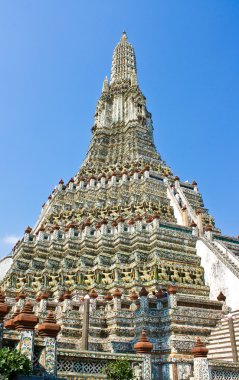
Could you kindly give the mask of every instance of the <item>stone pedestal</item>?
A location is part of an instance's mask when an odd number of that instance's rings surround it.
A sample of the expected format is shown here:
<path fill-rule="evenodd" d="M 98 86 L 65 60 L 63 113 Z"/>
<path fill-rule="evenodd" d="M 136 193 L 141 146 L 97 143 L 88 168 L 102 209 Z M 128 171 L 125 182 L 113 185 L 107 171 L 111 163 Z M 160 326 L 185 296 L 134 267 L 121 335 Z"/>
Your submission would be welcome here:
<path fill-rule="evenodd" d="M 138 354 L 144 354 L 143 368 L 142 379 L 145 380 L 151 380 L 152 378 L 152 367 L 151 356 L 151 352 L 153 348 L 153 344 L 149 341 L 146 335 L 145 331 L 142 331 L 141 335 L 138 341 L 134 346 L 134 348 Z"/>
<path fill-rule="evenodd" d="M 39 335 L 44 337 L 45 343 L 45 347 L 41 354 L 39 362 L 44 367 L 47 374 L 52 376 L 56 376 L 57 372 L 57 366 L 56 343 L 56 338 L 61 328 L 57 323 L 56 325 L 56 320 L 53 313 L 50 311 L 47 317 L 42 324 L 39 324 L 38 327 Z"/>
<path fill-rule="evenodd" d="M 207 356 L 208 350 L 200 339 L 199 336 L 196 340 L 194 348 L 192 349 L 192 353 L 194 357 L 194 379 L 197 380 L 212 380 L 211 375 L 209 367 L 208 362 Z"/>
<path fill-rule="evenodd" d="M 212 379 L 211 376 L 207 358 L 194 358 L 194 380 L 210 380 Z"/>
<path fill-rule="evenodd" d="M 151 380 L 152 378 L 152 367 L 151 356 L 150 354 L 146 354 L 144 355 L 143 370 L 143 380 Z"/>
<path fill-rule="evenodd" d="M 19 349 L 24 355 L 28 357 L 32 364 L 33 364 L 34 342 L 34 329 L 36 325 L 38 322 L 38 317 L 34 314 L 32 305 L 29 301 L 27 302 L 26 302 L 22 310 L 13 320 L 14 326 L 15 324 L 15 329 L 20 331 L 21 335 L 19 343 L 17 349 Z"/>
<path fill-rule="evenodd" d="M 17 349 L 21 351 L 22 355 L 23 354 L 33 363 L 34 344 L 34 337 L 35 335 L 34 330 L 21 330 L 21 333 L 20 340 L 17 346 Z"/>
<path fill-rule="evenodd" d="M 45 340 L 45 368 L 47 373 L 51 375 L 56 376 L 57 374 L 57 364 L 56 345 L 57 345 L 56 338 L 48 337 L 46 337 Z"/>

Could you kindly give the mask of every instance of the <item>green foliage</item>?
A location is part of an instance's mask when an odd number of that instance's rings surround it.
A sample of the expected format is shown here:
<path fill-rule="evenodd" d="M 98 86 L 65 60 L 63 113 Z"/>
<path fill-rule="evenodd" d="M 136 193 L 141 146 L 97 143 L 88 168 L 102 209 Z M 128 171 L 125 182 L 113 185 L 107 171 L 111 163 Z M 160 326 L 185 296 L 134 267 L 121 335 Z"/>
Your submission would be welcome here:
<path fill-rule="evenodd" d="M 29 359 L 19 351 L 15 350 L 11 350 L 8 348 L 4 348 L 0 349 L 0 380 L 11 380 L 15 378 L 18 374 L 28 375 L 31 374 L 31 363 Z"/>
<path fill-rule="evenodd" d="M 107 374 L 107 378 L 110 380 L 132 380 L 134 379 L 133 370 L 131 365 L 129 361 L 124 359 L 117 359 L 116 361 L 108 363 L 104 369 L 105 374 Z"/>

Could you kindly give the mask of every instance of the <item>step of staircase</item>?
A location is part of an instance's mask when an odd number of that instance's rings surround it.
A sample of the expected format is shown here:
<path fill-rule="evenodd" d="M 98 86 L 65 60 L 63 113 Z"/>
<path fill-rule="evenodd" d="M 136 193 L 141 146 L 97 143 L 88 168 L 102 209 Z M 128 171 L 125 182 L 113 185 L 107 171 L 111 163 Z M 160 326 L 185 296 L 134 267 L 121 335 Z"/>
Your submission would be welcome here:
<path fill-rule="evenodd" d="M 229 327 L 229 323 L 227 319 L 230 315 L 224 317 L 212 331 L 210 336 L 208 340 L 209 341 L 208 348 L 209 352 L 208 353 L 208 358 L 210 359 L 226 361 L 233 362 L 233 357 L 231 337 Z M 237 351 L 239 357 L 239 311 L 231 312 L 231 317 L 233 321 L 234 334 L 235 338 L 235 343 Z"/>

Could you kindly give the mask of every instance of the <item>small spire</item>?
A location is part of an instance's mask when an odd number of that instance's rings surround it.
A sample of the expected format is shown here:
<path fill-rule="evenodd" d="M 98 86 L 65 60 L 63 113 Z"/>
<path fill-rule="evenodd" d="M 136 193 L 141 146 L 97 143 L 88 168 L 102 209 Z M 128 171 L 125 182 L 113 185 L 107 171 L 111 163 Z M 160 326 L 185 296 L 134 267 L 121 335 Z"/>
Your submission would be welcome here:
<path fill-rule="evenodd" d="M 125 31 L 123 31 L 121 39 L 122 42 L 125 42 L 127 39 L 127 35 Z"/>
<path fill-rule="evenodd" d="M 222 292 L 221 290 L 217 298 L 218 301 L 220 301 L 224 302 L 226 299 L 226 297 Z"/>
<path fill-rule="evenodd" d="M 200 358 L 207 357 L 208 351 L 208 350 L 205 346 L 203 342 L 201 341 L 200 337 L 196 337 L 195 342 L 195 344 L 191 351 L 195 359 L 196 358 Z"/>
<path fill-rule="evenodd" d="M 30 314 L 34 314 L 33 310 L 33 306 L 31 302 L 30 301 L 26 301 L 26 303 L 25 303 L 21 312 L 21 313 Z"/>
<path fill-rule="evenodd" d="M 149 293 L 145 287 L 142 287 L 140 291 L 139 292 L 139 296 L 142 297 L 147 297 Z"/>
<path fill-rule="evenodd" d="M 39 324 L 37 328 L 40 336 L 47 337 L 56 338 L 57 336 L 57 335 L 61 329 L 61 326 L 56 323 L 56 321 L 55 314 L 51 311 L 49 311 L 47 316 L 43 322 L 44 323 Z"/>
<path fill-rule="evenodd" d="M 43 323 L 51 323 L 56 324 L 56 319 L 54 314 L 53 311 L 49 311 L 47 316 L 44 320 Z"/>
<path fill-rule="evenodd" d="M 109 88 L 108 77 L 106 76 L 104 80 L 102 89 L 102 93 L 104 93 L 108 92 Z"/>
<path fill-rule="evenodd" d="M 149 341 L 146 335 L 146 332 L 143 330 L 139 339 L 135 345 L 134 344 L 134 349 L 135 349 L 137 353 L 148 354 L 150 354 L 153 348 L 153 344 Z"/>
<path fill-rule="evenodd" d="M 116 298 L 121 298 L 122 294 L 122 292 L 117 288 L 116 288 L 113 293 L 113 296 Z"/>

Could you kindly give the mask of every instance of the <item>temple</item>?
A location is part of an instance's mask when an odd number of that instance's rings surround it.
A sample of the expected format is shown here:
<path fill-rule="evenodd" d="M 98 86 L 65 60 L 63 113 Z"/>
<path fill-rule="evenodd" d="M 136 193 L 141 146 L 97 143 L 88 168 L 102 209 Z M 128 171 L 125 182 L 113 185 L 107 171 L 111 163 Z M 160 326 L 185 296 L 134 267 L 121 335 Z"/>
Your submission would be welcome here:
<path fill-rule="evenodd" d="M 124 31 L 121 39 L 115 48 L 113 54 L 110 80 L 104 78 L 102 91 L 95 111 L 91 142 L 85 159 L 79 171 L 65 184 L 62 179 L 49 196 L 34 227 L 27 227 L 23 237 L 13 249 L 11 255 L 1 261 L 0 332 L 0 342 L 2 346 L 17 347 L 31 359 L 35 373 L 41 376 L 45 374 L 70 379 L 105 379 L 102 369 L 107 362 L 125 356 L 133 365 L 136 380 L 227 379 L 238 379 L 239 373 L 238 353 L 239 349 L 239 238 L 223 235 L 216 225 L 213 217 L 205 207 L 196 182 L 185 182 L 175 175 L 158 153 L 154 144 L 152 114 L 147 110 L 146 99 L 138 85 L 136 59 L 134 50 Z"/>

